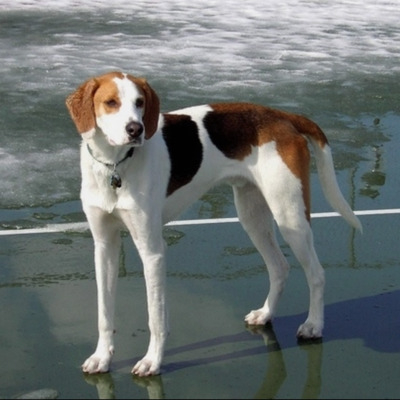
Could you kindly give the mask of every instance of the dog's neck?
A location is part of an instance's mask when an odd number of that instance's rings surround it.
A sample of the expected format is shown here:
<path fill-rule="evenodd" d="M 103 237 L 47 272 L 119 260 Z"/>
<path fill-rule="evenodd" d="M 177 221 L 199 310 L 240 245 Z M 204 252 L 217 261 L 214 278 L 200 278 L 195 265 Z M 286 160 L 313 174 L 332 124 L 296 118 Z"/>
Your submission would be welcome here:
<path fill-rule="evenodd" d="M 97 158 L 89 144 L 87 143 L 86 145 L 89 153 L 95 161 L 107 167 L 114 168 L 114 169 L 120 165 L 123 162 L 129 158 L 132 157 L 134 151 L 134 147 L 130 147 L 127 151 L 124 157 L 117 161 L 111 163 L 109 162 L 102 161 L 102 160 Z"/>
<path fill-rule="evenodd" d="M 109 144 L 102 134 L 98 134 L 88 138 L 84 138 L 83 143 L 91 157 L 94 164 L 97 164 L 102 166 L 109 170 L 109 179 L 110 185 L 114 190 L 121 187 L 122 183 L 121 177 L 118 171 L 120 165 L 133 156 L 134 150 L 135 148 L 131 146 L 113 146 Z"/>
<path fill-rule="evenodd" d="M 109 143 L 104 135 L 101 131 L 96 131 L 96 133 L 87 137 L 82 137 L 83 141 L 83 145 L 87 146 L 90 154 L 94 160 L 106 166 L 110 166 L 119 165 L 122 159 L 125 159 L 125 157 L 134 147 L 126 145 L 120 146 L 114 146 Z"/>

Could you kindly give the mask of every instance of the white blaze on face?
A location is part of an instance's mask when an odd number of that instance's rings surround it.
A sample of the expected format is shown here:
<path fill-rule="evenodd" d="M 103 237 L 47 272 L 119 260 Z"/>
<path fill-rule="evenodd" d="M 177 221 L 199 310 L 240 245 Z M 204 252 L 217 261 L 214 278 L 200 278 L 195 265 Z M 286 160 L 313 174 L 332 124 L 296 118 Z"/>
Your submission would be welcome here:
<path fill-rule="evenodd" d="M 135 122 L 143 125 L 143 95 L 135 84 L 130 80 L 126 78 L 121 79 L 116 77 L 109 81 L 101 84 L 94 96 L 94 103 L 97 125 L 103 132 L 110 144 L 115 146 L 128 144 L 131 143 L 137 146 L 143 144 L 143 134 L 133 142 L 131 137 L 127 133 L 126 127 L 129 122 Z"/>

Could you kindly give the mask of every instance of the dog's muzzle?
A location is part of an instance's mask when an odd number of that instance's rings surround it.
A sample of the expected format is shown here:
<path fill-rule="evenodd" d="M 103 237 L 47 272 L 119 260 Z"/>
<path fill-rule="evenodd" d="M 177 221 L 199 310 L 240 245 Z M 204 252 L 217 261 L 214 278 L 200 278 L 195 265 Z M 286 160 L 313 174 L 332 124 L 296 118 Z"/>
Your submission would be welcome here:
<path fill-rule="evenodd" d="M 131 121 L 126 125 L 125 129 L 131 141 L 133 141 L 140 138 L 144 130 L 144 128 L 142 124 L 137 122 Z"/>

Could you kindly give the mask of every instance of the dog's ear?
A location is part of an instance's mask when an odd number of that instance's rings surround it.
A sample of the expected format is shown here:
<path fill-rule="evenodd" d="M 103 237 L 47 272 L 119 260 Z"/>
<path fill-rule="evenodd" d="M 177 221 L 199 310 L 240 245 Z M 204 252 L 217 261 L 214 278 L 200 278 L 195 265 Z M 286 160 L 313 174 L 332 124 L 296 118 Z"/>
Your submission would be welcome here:
<path fill-rule="evenodd" d="M 83 134 L 91 132 L 95 129 L 96 125 L 93 98 L 95 92 L 99 85 L 95 79 L 90 79 L 78 87 L 77 90 L 69 95 L 66 100 L 66 106 L 77 129 L 80 134 Z"/>
<path fill-rule="evenodd" d="M 144 94 L 145 100 L 143 120 L 145 127 L 145 138 L 150 139 L 157 130 L 160 110 L 160 104 L 158 96 L 148 83 L 146 79 L 142 78 L 138 78 L 130 77 L 142 90 Z"/>

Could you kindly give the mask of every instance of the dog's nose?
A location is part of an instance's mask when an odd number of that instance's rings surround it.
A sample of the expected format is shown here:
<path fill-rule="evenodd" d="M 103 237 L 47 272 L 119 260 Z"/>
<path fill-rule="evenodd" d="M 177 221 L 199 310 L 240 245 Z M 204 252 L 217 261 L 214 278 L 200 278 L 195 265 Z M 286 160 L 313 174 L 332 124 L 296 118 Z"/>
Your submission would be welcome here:
<path fill-rule="evenodd" d="M 132 121 L 128 123 L 125 128 L 128 135 L 132 138 L 136 138 L 140 136 L 143 132 L 143 125 L 137 122 Z"/>

